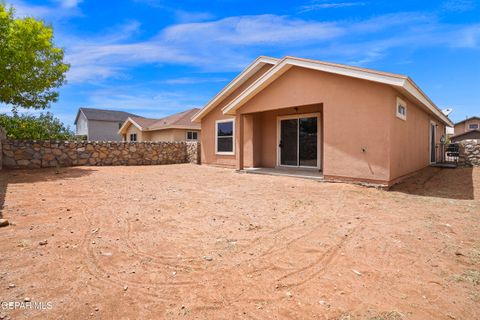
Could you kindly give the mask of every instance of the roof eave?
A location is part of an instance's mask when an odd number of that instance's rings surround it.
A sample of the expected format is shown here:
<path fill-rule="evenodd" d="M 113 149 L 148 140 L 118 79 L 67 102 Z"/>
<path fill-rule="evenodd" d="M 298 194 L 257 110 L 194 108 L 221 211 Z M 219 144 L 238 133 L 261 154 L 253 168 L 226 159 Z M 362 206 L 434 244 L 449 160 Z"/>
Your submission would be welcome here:
<path fill-rule="evenodd" d="M 347 76 L 375 82 L 383 83 L 391 86 L 403 88 L 429 109 L 434 114 L 446 124 L 452 126 L 453 124 L 449 118 L 444 115 L 441 111 L 423 92 L 410 78 L 405 76 L 372 71 L 364 69 L 312 61 L 311 60 L 299 59 L 291 57 L 286 57 L 251 85 L 243 92 L 222 109 L 224 114 L 234 115 L 236 110 L 239 108 L 264 88 L 292 67 L 295 66 Z"/>
<path fill-rule="evenodd" d="M 256 72 L 262 67 L 267 64 L 275 65 L 280 60 L 272 57 L 260 56 L 239 74 L 216 95 L 202 108 L 192 117 L 191 121 L 199 123 L 203 117 L 207 114 L 223 100 L 227 96 L 236 89 L 242 84 L 246 81 Z"/>

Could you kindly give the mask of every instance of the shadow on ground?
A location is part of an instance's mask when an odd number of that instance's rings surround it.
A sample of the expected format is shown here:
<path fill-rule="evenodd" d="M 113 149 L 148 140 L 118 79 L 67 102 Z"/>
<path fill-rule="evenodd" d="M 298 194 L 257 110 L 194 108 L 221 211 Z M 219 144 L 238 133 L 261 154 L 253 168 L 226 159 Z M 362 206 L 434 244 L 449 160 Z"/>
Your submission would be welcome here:
<path fill-rule="evenodd" d="M 408 194 L 432 197 L 463 200 L 475 200 L 474 179 L 474 170 L 471 168 L 463 168 L 449 169 L 428 167 L 417 174 L 392 187 L 390 190 L 396 192 L 400 192 Z"/>
<path fill-rule="evenodd" d="M 71 167 L 69 168 L 62 168 L 58 170 L 54 168 L 36 169 L 14 170 L 4 170 L 0 171 L 0 218 L 3 218 L 3 209 L 8 186 L 9 185 L 20 183 L 25 183 L 44 182 L 69 179 L 73 179 L 88 175 L 96 171 L 96 170 L 87 168 L 77 167 Z"/>

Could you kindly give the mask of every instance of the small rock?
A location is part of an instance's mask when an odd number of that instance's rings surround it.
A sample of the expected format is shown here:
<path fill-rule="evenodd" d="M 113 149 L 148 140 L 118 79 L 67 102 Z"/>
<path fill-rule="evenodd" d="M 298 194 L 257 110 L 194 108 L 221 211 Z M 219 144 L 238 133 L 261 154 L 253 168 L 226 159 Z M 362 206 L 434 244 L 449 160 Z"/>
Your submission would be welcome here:
<path fill-rule="evenodd" d="M 40 246 L 44 246 L 48 244 L 48 240 L 42 240 L 44 241 L 40 241 L 39 244 Z"/>
<path fill-rule="evenodd" d="M 32 300 L 30 298 L 26 297 L 24 298 L 24 302 L 29 302 Z"/>
<path fill-rule="evenodd" d="M 97 307 L 96 306 L 95 311 L 98 311 L 101 310 Z"/>
<path fill-rule="evenodd" d="M 15 284 L 11 283 L 11 285 L 10 283 L 8 287 L 10 288 L 14 288 L 17 286 Z"/>
<path fill-rule="evenodd" d="M 126 291 L 128 290 L 128 286 L 124 286 L 123 290 Z"/>
<path fill-rule="evenodd" d="M 4 227 L 9 225 L 9 221 L 6 219 L 0 219 L 0 227 Z"/>
<path fill-rule="evenodd" d="M 203 259 L 207 261 L 212 261 L 213 259 L 213 257 L 209 256 L 204 256 Z"/>
<path fill-rule="evenodd" d="M 352 269 L 352 272 L 359 276 L 362 276 L 362 273 L 354 269 Z"/>
<path fill-rule="evenodd" d="M 286 294 L 289 298 L 293 297 L 293 296 L 292 292 L 288 291 L 287 290 Z"/>

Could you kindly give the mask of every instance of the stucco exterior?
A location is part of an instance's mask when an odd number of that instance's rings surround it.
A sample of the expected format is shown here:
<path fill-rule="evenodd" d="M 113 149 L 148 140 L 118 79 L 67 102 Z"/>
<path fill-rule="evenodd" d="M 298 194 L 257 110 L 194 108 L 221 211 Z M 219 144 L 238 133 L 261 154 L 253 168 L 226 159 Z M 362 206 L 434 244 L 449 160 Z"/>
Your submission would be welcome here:
<path fill-rule="evenodd" d="M 200 130 L 180 129 L 167 129 L 151 131 L 141 131 L 134 125 L 130 124 L 126 131 L 124 138 L 124 140 L 130 142 L 130 134 L 135 133 L 137 134 L 137 142 L 158 142 L 163 141 L 167 142 L 182 141 L 187 141 L 187 132 L 197 132 L 199 141 L 201 135 Z"/>
<path fill-rule="evenodd" d="M 201 119 L 202 131 L 202 163 L 206 164 L 239 168 L 250 167 L 277 167 L 278 117 L 283 115 L 300 114 L 318 114 L 320 118 L 320 168 L 326 179 L 337 180 L 352 180 L 389 185 L 408 175 L 429 165 L 430 156 L 429 151 L 430 146 L 429 133 L 431 122 L 437 123 L 435 143 L 440 143 L 441 136 L 445 134 L 445 126 L 441 120 L 427 109 L 412 102 L 413 98 L 389 85 L 376 82 L 294 66 L 258 92 L 231 115 L 226 114 L 221 110 L 247 87 L 272 67 L 268 64 L 247 82 Z M 217 155 L 215 148 L 215 128 L 217 119 L 235 118 L 235 136 L 236 146 L 234 155 Z M 397 98 L 401 98 L 407 105 L 407 115 L 406 120 L 397 117 Z"/>

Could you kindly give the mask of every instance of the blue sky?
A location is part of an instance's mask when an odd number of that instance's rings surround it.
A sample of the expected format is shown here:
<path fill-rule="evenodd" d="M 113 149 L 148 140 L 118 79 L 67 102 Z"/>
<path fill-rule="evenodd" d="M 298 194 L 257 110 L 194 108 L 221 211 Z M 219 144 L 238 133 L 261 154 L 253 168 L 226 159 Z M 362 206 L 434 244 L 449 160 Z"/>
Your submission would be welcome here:
<path fill-rule="evenodd" d="M 473 115 L 480 115 L 480 1 L 467 0 L 414 1 L 322 0 L 288 1 L 213 0 L 206 1 L 126 0 L 110 1 L 72 0 L 30 1 L 6 0 L 16 8 L 18 16 L 36 16 L 55 26 L 55 42 L 66 49 L 66 61 L 72 65 L 68 75 L 68 84 L 61 88 L 59 100 L 50 110 L 72 128 L 77 108 L 84 106 L 124 110 L 148 117 L 159 117 L 194 107 L 201 107 L 258 55 L 281 57 L 289 55 L 343 63 L 411 76 L 440 108 L 453 107 L 452 120 L 457 121 Z"/>

